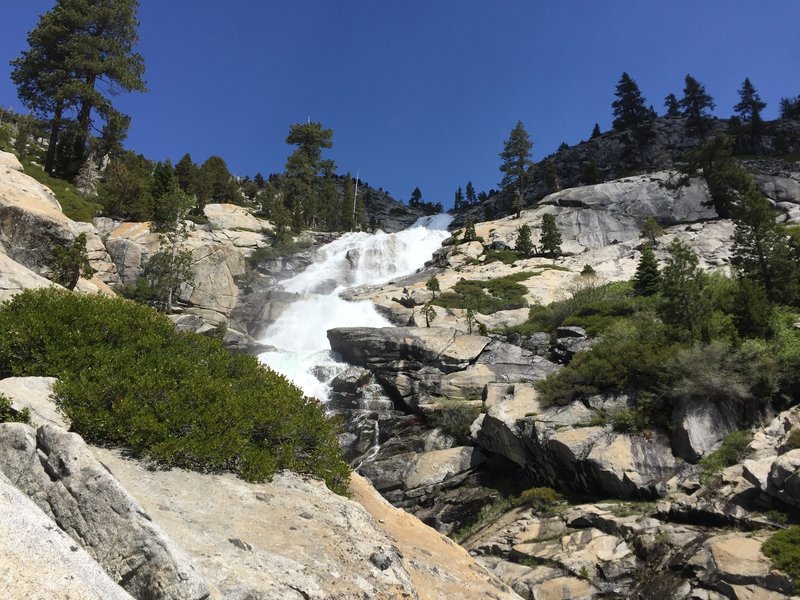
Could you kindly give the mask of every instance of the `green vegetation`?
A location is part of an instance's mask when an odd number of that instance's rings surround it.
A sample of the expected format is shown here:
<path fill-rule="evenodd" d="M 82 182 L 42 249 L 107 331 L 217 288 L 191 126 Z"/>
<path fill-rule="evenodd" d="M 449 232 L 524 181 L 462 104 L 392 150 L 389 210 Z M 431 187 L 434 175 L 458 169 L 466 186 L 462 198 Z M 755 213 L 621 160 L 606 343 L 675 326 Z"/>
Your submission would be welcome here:
<path fill-rule="evenodd" d="M 326 418 L 322 407 L 281 376 L 261 366 L 255 357 L 230 353 L 217 341 L 193 334 L 179 333 L 168 319 L 147 307 L 119 299 L 80 295 L 48 289 L 24 292 L 0 307 L 0 328 L 6 333 L 0 340 L 0 377 L 30 375 L 59 377 L 55 392 L 57 404 L 72 421 L 74 430 L 90 441 L 121 445 L 161 463 L 205 471 L 229 470 L 252 482 L 267 479 L 281 468 L 322 477 L 334 491 L 344 492 L 349 471 L 340 454 L 336 423 Z"/>
<path fill-rule="evenodd" d="M 534 275 L 530 272 L 520 272 L 509 276 L 482 281 L 461 279 L 452 289 L 440 294 L 432 303 L 445 308 L 456 308 L 465 309 L 470 308 L 477 312 L 484 314 L 491 314 L 498 311 L 525 307 L 527 303 L 524 297 L 527 291 L 526 287 L 517 283 Z"/>
<path fill-rule="evenodd" d="M 472 424 L 481 412 L 481 406 L 466 401 L 452 400 L 444 403 L 434 411 L 428 413 L 429 422 L 432 426 L 440 428 L 444 432 L 459 440 L 468 439 L 470 434 L 470 428 Z"/>
<path fill-rule="evenodd" d="M 512 130 L 508 139 L 504 143 L 504 147 L 500 155 L 502 162 L 499 170 L 504 174 L 500 183 L 503 194 L 510 199 L 517 218 L 519 218 L 525 203 L 525 193 L 529 183 L 530 169 L 533 164 L 531 160 L 531 151 L 533 144 L 522 122 L 520 120 Z"/>
<path fill-rule="evenodd" d="M 84 198 L 73 185 L 64 180 L 48 175 L 41 166 L 28 159 L 21 160 L 25 173 L 49 188 L 53 193 L 61 206 L 65 215 L 72 220 L 83 222 L 90 222 L 97 214 L 101 213 L 103 208 L 101 204 Z"/>
<path fill-rule="evenodd" d="M 74 289 L 81 277 L 89 279 L 97 272 L 89 264 L 86 235 L 81 232 L 69 248 L 59 247 L 54 248 L 53 257 L 53 272 L 55 281 L 70 290 Z"/>
<path fill-rule="evenodd" d="M 800 448 L 800 428 L 793 428 L 790 432 L 784 444 L 785 448 L 789 450 Z"/>
<path fill-rule="evenodd" d="M 13 410 L 11 400 L 4 395 L 0 393 L 0 423 L 11 422 L 30 423 L 30 410 L 26 407 L 19 411 Z"/>
<path fill-rule="evenodd" d="M 532 242 L 531 235 L 531 229 L 527 224 L 523 224 L 518 228 L 515 246 L 515 250 L 517 254 L 523 257 L 529 257 L 533 255 L 535 251 L 535 248 Z"/>
<path fill-rule="evenodd" d="M 781 570 L 788 574 L 793 580 L 795 591 L 800 590 L 800 526 L 794 525 L 786 529 L 775 533 L 767 540 L 762 545 L 762 552 L 771 560 L 773 567 Z"/>
<path fill-rule="evenodd" d="M 515 250 L 496 250 L 492 249 L 485 253 L 483 264 L 488 264 L 492 262 L 502 262 L 503 264 L 510 265 L 524 257 L 520 253 Z"/>
<path fill-rule="evenodd" d="M 701 479 L 704 483 L 708 483 L 719 473 L 726 468 L 742 461 L 746 456 L 746 450 L 753 437 L 752 431 L 747 430 L 743 430 L 734 432 L 726 436 L 719 448 L 705 456 L 700 462 L 702 469 Z"/>

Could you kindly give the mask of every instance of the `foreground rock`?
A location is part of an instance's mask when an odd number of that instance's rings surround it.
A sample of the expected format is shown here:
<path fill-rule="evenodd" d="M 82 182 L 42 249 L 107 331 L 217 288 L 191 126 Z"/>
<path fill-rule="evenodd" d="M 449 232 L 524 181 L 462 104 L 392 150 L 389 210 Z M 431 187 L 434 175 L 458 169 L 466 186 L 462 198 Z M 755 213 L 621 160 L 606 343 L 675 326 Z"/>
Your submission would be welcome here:
<path fill-rule="evenodd" d="M 93 451 L 144 506 L 148 513 L 181 547 L 186 548 L 206 580 L 226 598 L 332 599 L 337 598 L 412 598 L 429 599 L 470 598 L 513 598 L 517 597 L 476 565 L 464 550 L 410 516 L 388 505 L 364 480 L 356 477 L 351 486 L 356 503 L 331 493 L 321 482 L 285 472 L 277 475 L 271 483 L 252 485 L 230 475 L 203 475 L 178 469 L 167 472 L 146 470 L 141 464 L 122 458 L 118 452 L 98 448 Z"/>
<path fill-rule="evenodd" d="M 26 600 L 70 600 L 78 598 L 88 600 L 130 600 L 131 596 L 114 582 L 95 560 L 73 539 L 54 525 L 52 521 L 37 505 L 0 473 L 0 558 L 2 565 L 0 572 L 0 587 L 4 598 Z"/>
<path fill-rule="evenodd" d="M 198 600 L 208 597 L 208 589 L 189 559 L 150 519 L 144 511 L 104 467 L 91 454 L 81 438 L 53 425 L 43 425 L 37 430 L 23 424 L 0 424 L 0 469 L 13 484 L 36 502 L 40 509 L 87 551 L 120 586 L 137 598 L 153 597 Z"/>

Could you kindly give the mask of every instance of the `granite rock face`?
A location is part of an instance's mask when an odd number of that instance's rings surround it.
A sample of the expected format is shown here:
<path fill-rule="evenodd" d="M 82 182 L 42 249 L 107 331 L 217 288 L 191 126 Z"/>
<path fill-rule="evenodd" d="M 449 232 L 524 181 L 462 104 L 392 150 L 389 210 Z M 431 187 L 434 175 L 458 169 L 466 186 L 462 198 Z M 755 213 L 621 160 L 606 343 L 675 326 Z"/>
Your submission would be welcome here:
<path fill-rule="evenodd" d="M 2 424 L 0 428 L 0 469 L 12 484 L 31 498 L 58 526 L 86 550 L 120 586 L 136 598 L 151 597 L 200 600 L 208 597 L 209 591 L 190 560 L 151 520 L 141 507 L 94 457 L 80 437 L 53 425 L 43 425 L 36 430 L 24 424 Z"/>
<path fill-rule="evenodd" d="M 132 600 L 131 596 L 111 578 L 86 550 L 54 524 L 50 518 L 25 494 L 15 486 L 0 472 L 0 557 L 3 567 L 0 571 L 0 587 L 4 598 L 34 600 L 73 600 L 77 598 L 88 600 Z"/>

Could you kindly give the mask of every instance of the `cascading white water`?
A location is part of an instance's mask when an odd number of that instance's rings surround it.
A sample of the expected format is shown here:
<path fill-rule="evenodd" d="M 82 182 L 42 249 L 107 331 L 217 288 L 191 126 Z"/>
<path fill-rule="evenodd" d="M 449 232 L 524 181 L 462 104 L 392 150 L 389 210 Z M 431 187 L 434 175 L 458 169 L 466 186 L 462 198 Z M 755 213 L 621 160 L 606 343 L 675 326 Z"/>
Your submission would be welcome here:
<path fill-rule="evenodd" d="M 423 265 L 448 235 L 446 228 L 452 219 L 448 214 L 420 218 L 413 227 L 397 233 L 349 233 L 319 249 L 314 261 L 306 270 L 282 283 L 285 290 L 300 294 L 300 299 L 289 306 L 264 334 L 261 341 L 276 349 L 260 354 L 259 359 L 300 386 L 306 394 L 323 400 L 327 400 L 330 380 L 347 367 L 331 354 L 326 333 L 330 328 L 359 326 L 383 327 L 392 325 L 368 302 L 348 302 L 339 297 L 340 292 L 348 288 L 362 285 L 383 283 L 393 278 L 410 274 Z"/>

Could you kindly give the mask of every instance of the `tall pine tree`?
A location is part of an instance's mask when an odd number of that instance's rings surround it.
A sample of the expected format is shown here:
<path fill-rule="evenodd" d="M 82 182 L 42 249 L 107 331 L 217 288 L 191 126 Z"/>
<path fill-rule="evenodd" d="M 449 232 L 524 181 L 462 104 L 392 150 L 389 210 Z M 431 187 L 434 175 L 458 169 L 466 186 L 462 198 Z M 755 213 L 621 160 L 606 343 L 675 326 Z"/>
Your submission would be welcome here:
<path fill-rule="evenodd" d="M 660 290 L 661 277 L 657 260 L 653 251 L 649 244 L 644 244 L 642 248 L 642 254 L 633 279 L 634 283 L 634 290 L 637 295 L 648 296 L 656 294 Z"/>
<path fill-rule="evenodd" d="M 690 133 L 701 139 L 705 138 L 709 130 L 709 125 L 710 111 L 714 109 L 715 105 L 712 97 L 707 93 L 705 88 L 700 82 L 690 75 L 687 74 L 685 78 L 684 97 L 678 102 L 684 114 L 687 117 L 686 126 Z"/>
<path fill-rule="evenodd" d="M 500 155 L 502 161 L 500 169 L 503 174 L 502 180 L 499 184 L 507 198 L 513 198 L 513 207 L 518 219 L 524 204 L 524 195 L 529 183 L 529 170 L 532 165 L 531 154 L 533 144 L 522 122 L 520 120 L 510 133 L 509 139 L 504 142 L 504 148 Z"/>
<path fill-rule="evenodd" d="M 69 158 L 67 176 L 71 177 L 84 159 L 87 151 L 93 111 L 107 122 L 115 112 L 110 98 L 122 91 L 145 91 L 143 58 L 133 50 L 137 42 L 137 0 L 58 0 L 53 8 L 42 16 L 28 38 L 29 49 L 13 62 L 12 78 L 17 85 L 22 101 L 33 110 L 51 119 L 51 147 L 46 158 L 45 169 L 52 172 L 55 164 L 55 152 L 58 147 L 65 113 L 71 111 L 77 126 L 74 130 L 72 154 Z"/>

